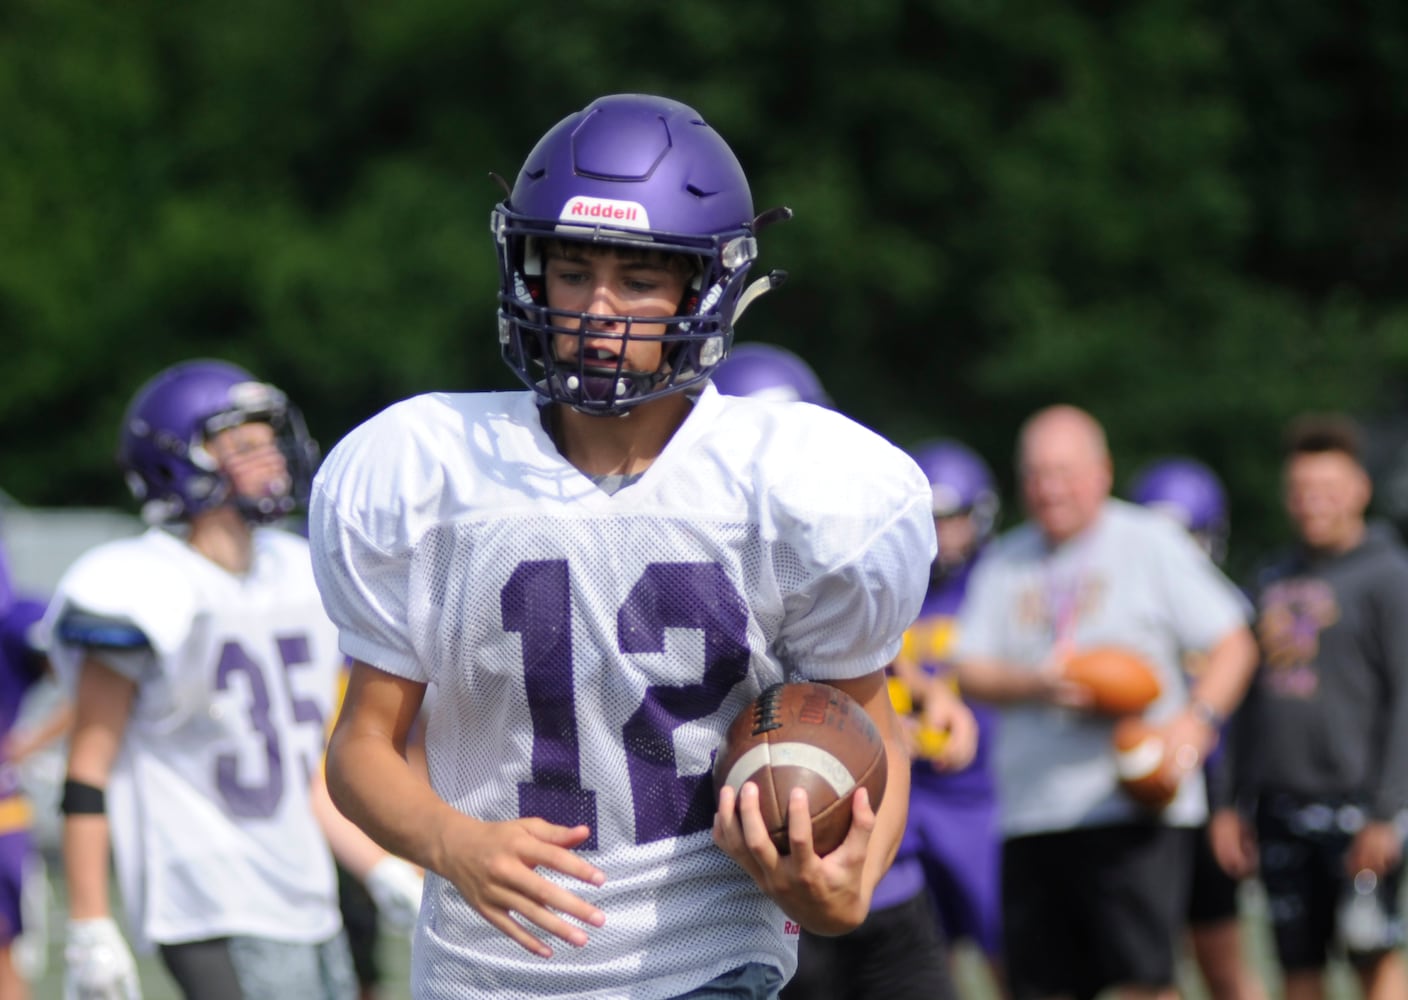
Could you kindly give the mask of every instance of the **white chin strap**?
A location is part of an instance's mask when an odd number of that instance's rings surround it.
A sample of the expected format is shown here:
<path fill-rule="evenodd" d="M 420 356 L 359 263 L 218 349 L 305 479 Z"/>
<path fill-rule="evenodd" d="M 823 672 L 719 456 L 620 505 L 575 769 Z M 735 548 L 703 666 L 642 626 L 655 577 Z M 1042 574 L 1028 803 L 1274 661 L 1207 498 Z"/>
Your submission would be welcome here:
<path fill-rule="evenodd" d="M 786 271 L 774 270 L 754 281 L 740 294 L 734 310 L 733 320 L 735 324 L 745 311 L 755 300 L 784 283 L 788 276 Z"/>

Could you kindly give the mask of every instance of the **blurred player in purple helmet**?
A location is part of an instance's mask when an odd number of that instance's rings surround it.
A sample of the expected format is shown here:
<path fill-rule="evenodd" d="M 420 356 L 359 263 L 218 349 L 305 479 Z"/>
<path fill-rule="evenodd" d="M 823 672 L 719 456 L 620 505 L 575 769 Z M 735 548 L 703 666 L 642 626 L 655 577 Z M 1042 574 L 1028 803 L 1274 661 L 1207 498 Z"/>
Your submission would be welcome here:
<path fill-rule="evenodd" d="M 783 1000 L 865 1000 L 869 998 L 933 998 L 953 995 L 954 989 L 941 928 L 927 892 L 921 841 L 915 834 L 916 804 L 912 794 L 907 832 L 891 868 L 876 887 L 867 919 L 858 929 L 844 936 L 820 936 L 804 931 L 800 940 L 798 973 L 782 992 Z M 767 344 L 744 344 L 735 349 L 712 376 L 720 392 L 760 399 L 806 402 L 831 406 L 829 398 L 811 367 L 791 350 Z M 888 679 L 892 701 L 900 711 L 908 748 L 915 761 L 913 781 L 964 765 L 971 753 L 976 730 L 971 714 L 954 699 L 938 698 L 932 708 L 937 717 L 941 704 L 946 714 L 938 725 L 947 730 L 957 725 L 960 731 L 951 744 L 920 722 L 914 692 L 928 689 L 929 680 L 915 663 L 908 684 L 895 671 Z M 932 572 L 935 579 L 948 574 L 953 558 L 976 547 L 976 539 L 961 540 L 954 532 L 950 516 L 934 517 L 939 545 Z M 996 512 L 996 496 L 989 487 L 981 501 L 989 522 L 981 531 L 985 535 Z M 892 671 L 901 670 L 913 643 L 915 628 L 910 629 Z M 950 514 L 958 515 L 958 497 L 950 490 L 944 502 L 954 504 Z"/>
<path fill-rule="evenodd" d="M 1238 881 L 1227 874 L 1215 859 L 1206 827 L 1197 839 L 1194 854 L 1188 920 L 1192 949 L 1213 1000 L 1258 1000 L 1265 995 L 1257 975 L 1246 960 L 1238 912 Z M 1188 457 L 1169 457 L 1143 467 L 1130 483 L 1130 500 L 1170 516 L 1185 529 L 1218 565 L 1225 557 L 1230 525 L 1224 486 L 1216 474 L 1202 462 Z M 1221 757 L 1215 749 L 1205 764 L 1211 788 Z M 1189 656 L 1186 665 L 1194 676 L 1201 663 L 1198 656 Z"/>
<path fill-rule="evenodd" d="M 803 359 L 788 349 L 765 343 L 753 342 L 736 345 L 712 375 L 712 381 L 718 391 L 727 395 L 764 399 L 793 400 L 829 407 L 832 403 L 815 372 Z"/>
<path fill-rule="evenodd" d="M 101 544 L 77 559 L 60 581 L 45 620 L 51 662 L 73 694 L 74 718 L 61 806 L 68 913 L 65 947 L 66 1000 L 131 1000 L 141 995 L 134 960 L 108 901 L 110 854 L 127 912 L 126 930 L 139 951 L 155 950 L 188 1000 L 351 999 L 357 989 L 341 926 L 330 847 L 367 884 L 392 885 L 418 905 L 420 874 L 376 846 L 331 806 L 319 767 L 342 658 L 315 587 L 306 540 L 275 525 L 304 504 L 317 452 L 299 413 L 279 389 L 224 361 L 198 360 L 166 367 L 141 386 L 126 409 L 119 435 L 118 462 L 151 528 L 140 536 Z"/>
<path fill-rule="evenodd" d="M 910 774 L 884 674 L 920 604 L 935 542 L 925 482 L 910 458 L 878 436 L 827 408 L 724 396 L 709 381 L 729 351 L 738 313 L 777 276 L 749 277 L 763 224 L 788 212 L 756 214 L 744 170 L 717 131 L 694 109 L 662 97 L 628 94 L 603 97 L 556 123 L 534 147 L 490 221 L 500 266 L 498 346 L 523 391 L 425 394 L 395 405 L 351 432 L 330 455 L 315 484 L 309 527 L 320 589 L 355 665 L 329 751 L 329 783 L 340 807 L 388 847 L 431 872 L 412 952 L 412 994 L 419 1000 L 470 997 L 771 997 L 793 970 L 800 927 L 835 934 L 857 926 L 902 833 Z M 766 687 L 791 678 L 825 681 L 854 696 L 887 739 L 889 788 L 878 810 L 857 790 L 847 840 L 823 857 L 814 851 L 805 792 L 789 800 L 789 854 L 771 844 L 752 782 L 712 795 L 710 762 L 730 721 Z M 425 733 L 429 787 L 402 756 L 427 690 L 433 690 Z"/>
<path fill-rule="evenodd" d="M 18 763 L 38 743 L 15 729 L 25 696 L 46 672 L 45 658 L 32 637 L 34 627 L 44 612 L 45 603 L 15 590 L 5 554 L 0 548 L 0 732 L 5 738 L 0 754 L 0 1000 L 19 1000 L 29 995 L 21 963 L 16 961 L 14 944 L 27 929 L 24 920 L 24 886 L 27 878 L 43 877 L 38 866 L 31 831 L 31 807 L 21 785 Z M 52 718 L 65 720 L 68 714 L 61 709 Z M 48 737 L 59 735 L 51 730 Z"/>
<path fill-rule="evenodd" d="M 907 633 L 903 653 L 895 664 L 899 703 L 913 701 L 911 730 L 917 741 L 909 820 L 901 852 L 916 877 L 922 877 L 938 907 L 943 927 L 951 942 L 970 941 L 980 948 L 994 977 L 1000 979 L 1001 921 L 999 876 L 1000 860 L 995 779 L 989 764 L 997 711 L 983 703 L 969 704 L 979 728 L 975 757 L 964 767 L 955 768 L 945 756 L 932 719 L 926 719 L 927 699 L 954 686 L 948 655 L 956 636 L 957 620 L 973 566 L 996 527 L 1001 502 L 988 464 L 971 449 L 954 440 L 938 440 L 921 445 L 911 452 L 930 483 L 938 544 L 928 592 L 919 618 Z"/>

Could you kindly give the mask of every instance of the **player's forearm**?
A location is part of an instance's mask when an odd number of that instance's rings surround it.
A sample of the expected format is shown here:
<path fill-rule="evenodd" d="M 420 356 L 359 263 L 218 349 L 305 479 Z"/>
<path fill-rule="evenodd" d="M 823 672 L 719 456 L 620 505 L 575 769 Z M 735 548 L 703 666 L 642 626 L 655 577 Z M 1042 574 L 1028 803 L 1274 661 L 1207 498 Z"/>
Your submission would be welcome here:
<path fill-rule="evenodd" d="M 71 919 L 86 919 L 110 915 L 109 882 L 109 824 L 106 815 L 80 815 L 65 817 L 61 838 L 68 906 L 68 914 Z"/>
<path fill-rule="evenodd" d="M 387 851 L 360 828 L 338 810 L 331 799 L 324 776 L 316 775 L 311 785 L 310 800 L 314 814 L 328 842 L 334 856 L 343 867 L 359 880 L 364 881 L 373 866 L 387 856 Z"/>
<path fill-rule="evenodd" d="M 881 878 L 893 862 L 902 838 L 907 819 L 910 788 L 911 764 L 910 759 L 897 728 L 886 739 L 887 783 L 885 793 L 876 817 L 876 825 L 872 833 L 864 878 L 865 895 L 867 900 Z"/>
<path fill-rule="evenodd" d="M 335 730 L 327 754 L 327 788 L 336 809 L 382 848 L 427 870 L 443 871 L 440 831 L 446 822 L 460 815 L 436 795 L 429 785 L 415 774 L 390 742 L 375 735 Z"/>
<path fill-rule="evenodd" d="M 1244 697 L 1258 661 L 1258 647 L 1248 628 L 1238 627 L 1219 640 L 1209 652 L 1206 665 L 1197 683 L 1190 692 L 1190 701 L 1211 711 L 1217 720 L 1224 721 L 1231 716 Z"/>
<path fill-rule="evenodd" d="M 967 698 L 999 704 L 1044 698 L 1050 683 L 1039 671 L 1018 669 L 996 660 L 984 659 L 971 659 L 958 662 L 955 666 L 955 675 L 961 692 Z"/>

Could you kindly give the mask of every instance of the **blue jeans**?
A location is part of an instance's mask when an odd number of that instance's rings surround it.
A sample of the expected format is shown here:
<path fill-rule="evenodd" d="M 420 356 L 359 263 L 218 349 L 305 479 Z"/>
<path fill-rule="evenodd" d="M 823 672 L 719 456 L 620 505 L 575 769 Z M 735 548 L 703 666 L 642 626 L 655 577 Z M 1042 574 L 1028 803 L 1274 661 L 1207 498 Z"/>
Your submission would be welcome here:
<path fill-rule="evenodd" d="M 775 1000 L 783 983 L 781 973 L 775 967 L 760 963 L 749 963 L 728 972 L 680 996 L 677 1000 Z"/>

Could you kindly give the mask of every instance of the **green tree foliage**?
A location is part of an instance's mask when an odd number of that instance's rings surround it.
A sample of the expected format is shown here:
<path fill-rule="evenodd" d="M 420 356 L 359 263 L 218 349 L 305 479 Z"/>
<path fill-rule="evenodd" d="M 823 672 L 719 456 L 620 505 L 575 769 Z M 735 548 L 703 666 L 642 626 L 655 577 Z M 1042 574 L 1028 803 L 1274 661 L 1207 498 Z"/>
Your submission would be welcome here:
<path fill-rule="evenodd" d="M 1408 364 L 1408 315 L 1398 278 L 1408 249 L 1401 184 L 1408 107 L 1408 13 L 1386 0 L 1338 6 L 1180 0 L 1062 3 L 1051 0 L 815 0 L 804 12 L 782 4 L 417 0 L 357 2 L 11 0 L 0 9 L 0 179 L 1 486 L 29 504 L 122 503 L 110 460 L 116 424 L 130 392 L 164 363 L 206 354 L 243 362 L 291 391 L 325 446 L 379 407 L 416 391 L 512 385 L 498 358 L 492 319 L 495 279 L 487 213 L 533 140 L 552 122 L 603 92 L 661 91 L 698 106 L 732 143 L 752 176 L 758 209 L 787 203 L 797 218 L 764 233 L 764 266 L 787 268 L 792 279 L 744 320 L 739 336 L 785 343 L 811 360 L 843 408 L 904 444 L 946 433 L 978 446 L 1010 486 L 1009 456 L 1018 424 L 1036 406 L 1059 400 L 1085 405 L 1108 424 L 1124 477 L 1155 454 L 1189 452 L 1210 461 L 1233 487 L 1238 542 L 1257 546 L 1277 531 L 1275 475 L 1279 426 L 1297 410 L 1339 407 L 1374 419 L 1391 410 Z"/>

